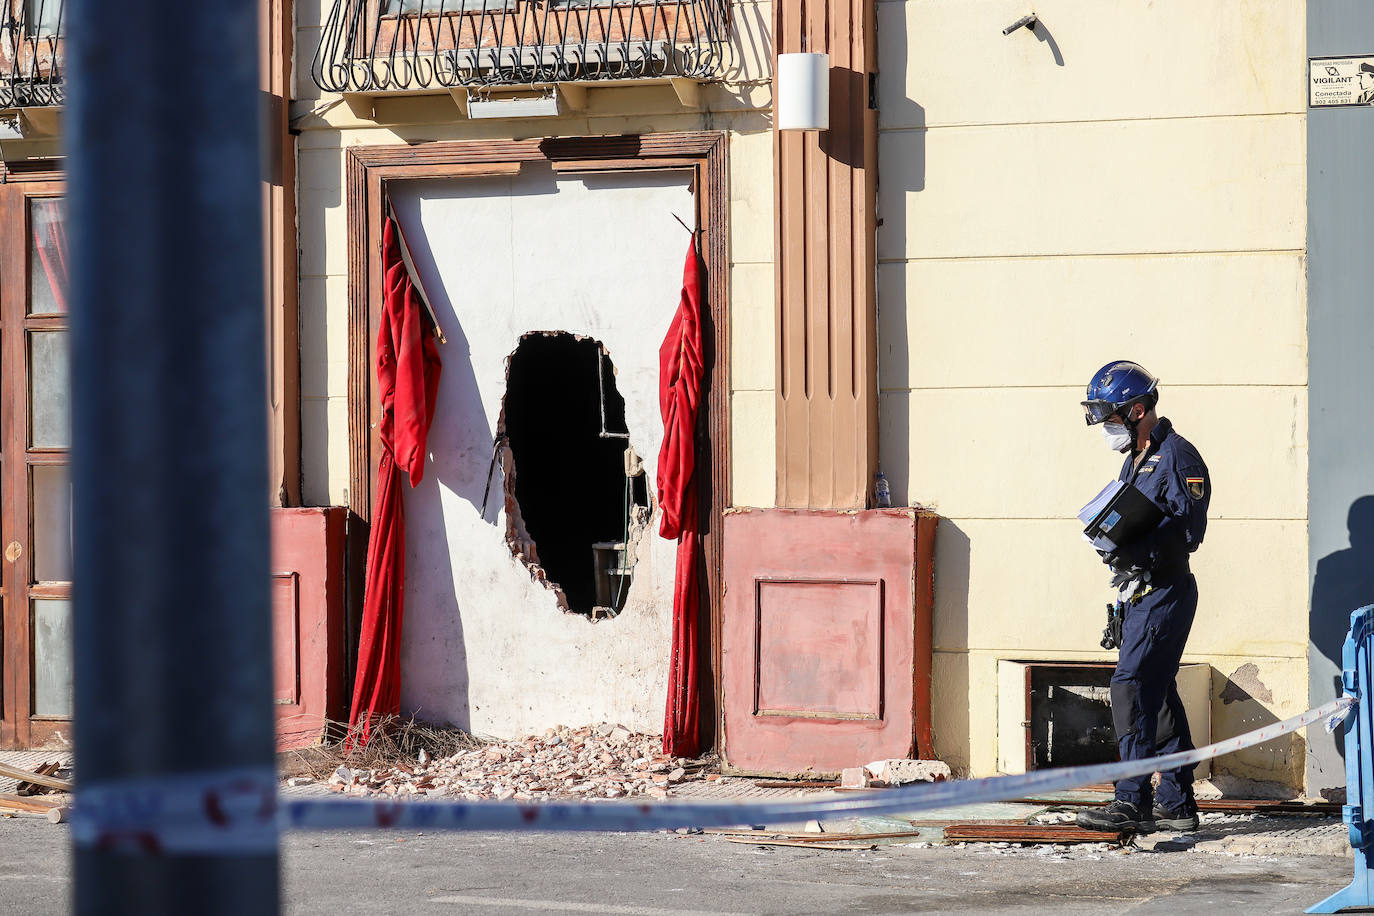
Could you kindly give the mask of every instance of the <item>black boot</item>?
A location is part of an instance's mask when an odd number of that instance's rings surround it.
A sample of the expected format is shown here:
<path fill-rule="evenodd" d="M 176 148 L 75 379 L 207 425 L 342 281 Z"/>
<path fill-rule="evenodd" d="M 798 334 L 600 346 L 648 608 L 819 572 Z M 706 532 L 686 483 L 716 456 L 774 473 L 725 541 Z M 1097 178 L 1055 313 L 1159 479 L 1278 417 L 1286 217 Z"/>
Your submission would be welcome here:
<path fill-rule="evenodd" d="M 1153 809 L 1154 824 L 1160 829 L 1182 832 L 1192 832 L 1198 830 L 1200 821 L 1196 807 L 1190 802 L 1185 802 L 1183 806 L 1177 809 L 1172 809 L 1156 804 Z"/>
<path fill-rule="evenodd" d="M 1142 818 L 1140 810 L 1132 803 L 1117 799 L 1104 808 L 1096 808 L 1080 811 L 1076 817 L 1076 823 L 1080 828 L 1106 832 L 1117 832 L 1127 830 L 1142 832 L 1150 831 L 1153 825 L 1149 819 Z"/>

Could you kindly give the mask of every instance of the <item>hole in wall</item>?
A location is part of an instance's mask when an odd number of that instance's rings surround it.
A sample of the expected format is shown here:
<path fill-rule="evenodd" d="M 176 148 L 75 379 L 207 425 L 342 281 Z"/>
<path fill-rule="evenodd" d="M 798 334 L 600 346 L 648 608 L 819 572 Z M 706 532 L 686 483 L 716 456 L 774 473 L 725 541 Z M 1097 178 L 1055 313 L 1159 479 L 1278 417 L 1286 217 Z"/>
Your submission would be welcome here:
<path fill-rule="evenodd" d="M 637 550 L 651 513 L 648 479 L 628 435 L 624 398 L 618 391 L 611 356 L 600 341 L 563 332 L 537 332 L 524 335 L 509 358 L 500 434 L 506 436 L 503 462 L 507 516 L 507 544 L 537 579 L 555 592 L 563 609 L 595 619 L 615 616 L 624 608 L 633 578 Z"/>

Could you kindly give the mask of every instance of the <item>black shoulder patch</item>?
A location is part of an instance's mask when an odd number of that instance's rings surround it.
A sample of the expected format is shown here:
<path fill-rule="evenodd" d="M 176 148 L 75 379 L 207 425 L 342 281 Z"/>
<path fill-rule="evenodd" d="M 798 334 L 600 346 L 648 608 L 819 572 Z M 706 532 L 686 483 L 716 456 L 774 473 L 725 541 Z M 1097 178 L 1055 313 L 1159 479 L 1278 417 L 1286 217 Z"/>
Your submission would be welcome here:
<path fill-rule="evenodd" d="M 1205 494 L 1205 480 L 1201 477 L 1186 477 L 1185 481 L 1188 492 L 1191 498 L 1195 500 L 1201 500 Z"/>

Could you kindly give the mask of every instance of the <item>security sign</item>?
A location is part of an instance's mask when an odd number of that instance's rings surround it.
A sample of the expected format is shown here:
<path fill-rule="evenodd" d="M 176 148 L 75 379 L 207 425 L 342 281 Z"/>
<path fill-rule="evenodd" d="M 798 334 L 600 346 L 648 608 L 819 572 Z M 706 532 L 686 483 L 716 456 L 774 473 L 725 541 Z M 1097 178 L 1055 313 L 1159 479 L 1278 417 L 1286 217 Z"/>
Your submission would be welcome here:
<path fill-rule="evenodd" d="M 1309 107 L 1358 106 L 1374 105 L 1374 55 L 1365 57 L 1317 58 L 1309 60 Z"/>

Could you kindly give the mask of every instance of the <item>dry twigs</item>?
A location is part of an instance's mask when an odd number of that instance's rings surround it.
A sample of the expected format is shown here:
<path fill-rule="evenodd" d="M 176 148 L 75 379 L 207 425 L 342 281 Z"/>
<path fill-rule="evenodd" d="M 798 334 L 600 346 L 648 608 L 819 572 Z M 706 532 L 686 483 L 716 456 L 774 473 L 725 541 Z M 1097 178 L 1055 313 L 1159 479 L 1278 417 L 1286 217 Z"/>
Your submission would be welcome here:
<path fill-rule="evenodd" d="M 422 750 L 428 760 L 442 758 L 484 746 L 487 742 L 455 727 L 425 722 L 412 717 L 390 716 L 373 720 L 368 743 L 361 742 L 361 726 L 355 727 L 350 735 L 346 723 L 329 722 L 328 734 L 351 737 L 351 742 L 342 738 L 336 742 L 284 752 L 278 760 L 283 776 L 307 776 L 317 779 L 326 779 L 341 765 L 350 769 L 371 769 L 417 765 Z"/>

